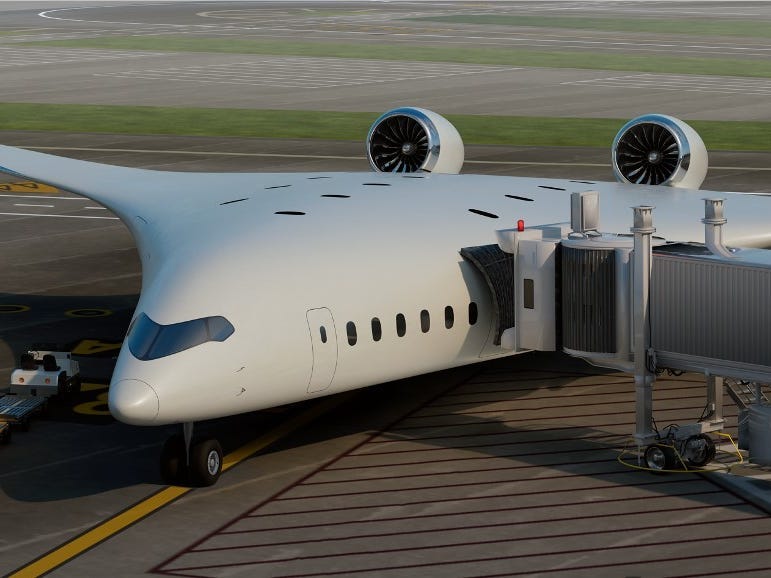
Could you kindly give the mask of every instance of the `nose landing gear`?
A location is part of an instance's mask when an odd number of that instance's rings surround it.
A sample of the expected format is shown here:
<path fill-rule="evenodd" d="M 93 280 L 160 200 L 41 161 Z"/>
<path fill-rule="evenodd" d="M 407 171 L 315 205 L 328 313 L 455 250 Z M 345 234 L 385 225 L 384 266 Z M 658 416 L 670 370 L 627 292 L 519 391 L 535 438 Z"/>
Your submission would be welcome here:
<path fill-rule="evenodd" d="M 205 487 L 215 484 L 222 472 L 223 458 L 222 448 L 216 439 L 193 440 L 193 423 L 184 423 L 183 428 L 183 434 L 176 434 L 167 439 L 161 452 L 160 461 L 160 471 L 164 482 L 173 485 L 189 485 Z"/>

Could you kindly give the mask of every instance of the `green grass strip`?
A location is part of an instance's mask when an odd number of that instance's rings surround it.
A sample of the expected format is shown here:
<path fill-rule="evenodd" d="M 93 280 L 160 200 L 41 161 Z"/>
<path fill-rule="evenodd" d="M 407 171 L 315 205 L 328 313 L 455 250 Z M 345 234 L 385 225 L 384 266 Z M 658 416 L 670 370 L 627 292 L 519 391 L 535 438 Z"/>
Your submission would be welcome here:
<path fill-rule="evenodd" d="M 24 43 L 16 46 L 57 46 L 61 47 L 190 52 L 258 54 L 412 61 L 467 63 L 492 65 L 587 69 L 687 74 L 701 74 L 752 77 L 771 77 L 771 60 L 744 60 L 656 56 L 600 53 L 579 51 L 533 51 L 508 48 L 482 47 L 446 47 L 399 45 L 376 45 L 336 43 L 249 40 L 225 38 L 202 38 L 182 36 L 126 36 Z"/>
<path fill-rule="evenodd" d="M 573 17 L 551 16 L 469 14 L 471 15 L 444 16 L 413 18 L 408 20 L 490 25 L 590 30 L 614 32 L 632 32 L 660 34 L 693 35 L 708 37 L 725 36 L 771 38 L 771 27 L 767 21 L 730 20 L 680 19 L 653 19 L 631 18 L 627 19 L 592 17 Z"/>
<path fill-rule="evenodd" d="M 279 110 L 153 107 L 0 103 L 0 130 L 30 130 L 87 133 L 252 137 L 265 138 L 291 138 L 364 141 L 369 127 L 381 112 L 332 112 Z M 448 115 L 448 119 L 456 126 L 467 144 L 488 144 L 493 145 L 609 147 L 615 134 L 628 119 L 607 119 L 467 115 Z M 700 133 L 711 150 L 746 150 L 771 151 L 771 122 L 693 121 L 691 125 Z"/>

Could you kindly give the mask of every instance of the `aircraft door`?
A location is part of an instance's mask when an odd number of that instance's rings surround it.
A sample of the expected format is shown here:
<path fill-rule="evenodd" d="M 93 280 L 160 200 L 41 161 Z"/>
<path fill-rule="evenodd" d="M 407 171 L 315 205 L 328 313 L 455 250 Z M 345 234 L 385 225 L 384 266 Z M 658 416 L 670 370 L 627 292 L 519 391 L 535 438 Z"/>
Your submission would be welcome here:
<path fill-rule="evenodd" d="M 313 358 L 312 371 L 308 387 L 308 393 L 324 391 L 330 386 L 335 374 L 338 354 L 336 332 L 333 318 L 330 310 L 326 308 L 315 308 L 307 311 L 306 316 L 310 333 Z"/>

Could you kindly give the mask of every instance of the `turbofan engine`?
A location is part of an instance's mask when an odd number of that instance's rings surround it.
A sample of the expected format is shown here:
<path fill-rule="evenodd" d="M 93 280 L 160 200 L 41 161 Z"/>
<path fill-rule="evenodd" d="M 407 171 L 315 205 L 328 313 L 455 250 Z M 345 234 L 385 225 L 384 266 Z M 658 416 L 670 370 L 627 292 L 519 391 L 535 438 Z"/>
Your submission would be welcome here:
<path fill-rule="evenodd" d="M 418 108 L 406 107 L 391 110 L 379 117 L 370 128 L 366 142 L 367 154 L 371 167 L 378 172 L 388 172 L 411 173 L 420 171 L 455 174 L 460 172 L 464 158 L 464 148 L 462 140 L 457 130 L 447 119 L 429 110 Z"/>
<path fill-rule="evenodd" d="M 706 175 L 708 164 L 708 155 L 702 139 L 694 129 L 684 122 L 674 117 L 657 114 L 649 114 L 635 118 L 624 125 L 614 139 L 612 147 L 612 164 L 616 178 L 620 182 L 651 185 L 665 185 L 683 188 L 699 188 Z"/>

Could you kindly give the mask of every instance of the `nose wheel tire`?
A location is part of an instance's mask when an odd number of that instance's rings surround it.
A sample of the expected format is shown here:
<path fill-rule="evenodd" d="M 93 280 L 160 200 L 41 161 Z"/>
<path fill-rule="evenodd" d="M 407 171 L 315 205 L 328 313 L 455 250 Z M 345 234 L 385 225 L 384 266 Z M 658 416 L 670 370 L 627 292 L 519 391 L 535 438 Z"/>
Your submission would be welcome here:
<path fill-rule="evenodd" d="M 188 461 L 185 439 L 183 435 L 173 435 L 167 439 L 162 449 L 160 459 L 160 470 L 163 481 L 171 485 L 189 485 L 205 487 L 215 484 L 222 472 L 223 454 L 221 446 L 216 439 L 208 439 L 192 442 Z"/>
<path fill-rule="evenodd" d="M 210 486 L 216 483 L 222 471 L 223 456 L 222 449 L 218 441 L 213 439 L 209 439 L 198 442 L 191 447 L 190 466 L 191 480 L 194 485 L 203 486 Z"/>

